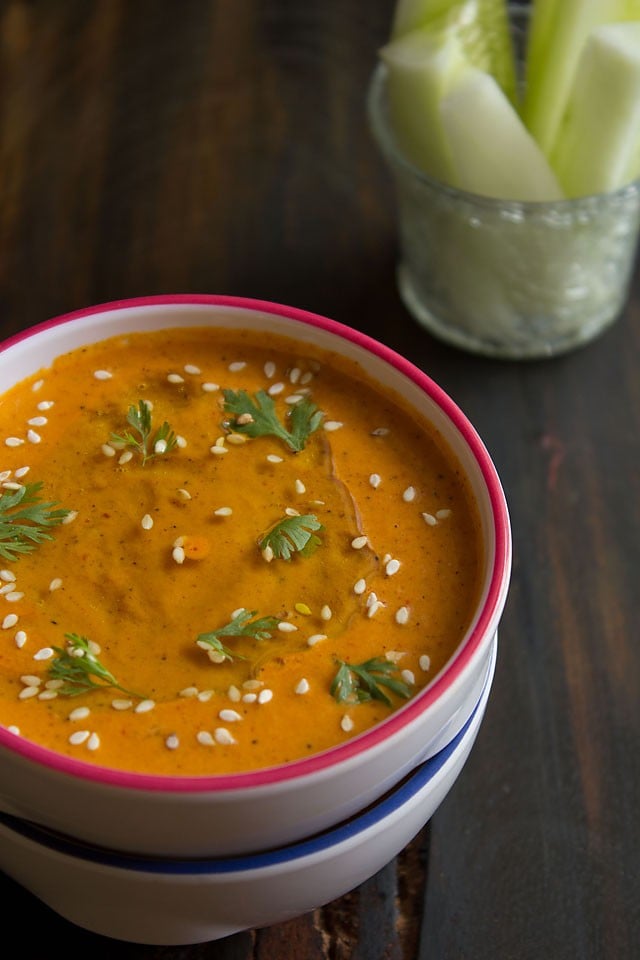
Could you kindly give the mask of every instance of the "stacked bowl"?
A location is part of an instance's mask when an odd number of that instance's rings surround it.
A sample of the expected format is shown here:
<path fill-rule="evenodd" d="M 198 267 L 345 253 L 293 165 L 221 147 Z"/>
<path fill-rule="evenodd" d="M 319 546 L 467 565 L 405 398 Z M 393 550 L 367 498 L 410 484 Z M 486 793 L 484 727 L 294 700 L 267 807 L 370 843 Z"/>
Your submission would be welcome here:
<path fill-rule="evenodd" d="M 482 721 L 494 676 L 498 627 L 508 591 L 511 561 L 511 536 L 506 502 L 496 470 L 481 439 L 459 408 L 436 384 L 404 358 L 353 328 L 286 306 L 233 297 L 176 295 L 105 304 L 64 316 L 32 328 L 4 343 L 0 352 L 0 394 L 44 368 L 65 353 L 114 336 L 184 327 L 240 327 L 258 337 L 273 332 L 356 361 L 382 392 L 391 391 L 432 424 L 456 456 L 477 504 L 482 554 L 479 591 L 471 619 L 453 654 L 426 686 L 374 726 L 317 753 L 258 769 L 204 776 L 169 775 L 114 768 L 67 756 L 0 725 L 0 760 L 3 770 L 0 800 L 0 868 L 70 921 L 93 932 L 131 942 L 171 945 L 211 941 L 240 930 L 270 925 L 319 907 L 359 885 L 396 856 L 429 820 L 463 769 Z"/>

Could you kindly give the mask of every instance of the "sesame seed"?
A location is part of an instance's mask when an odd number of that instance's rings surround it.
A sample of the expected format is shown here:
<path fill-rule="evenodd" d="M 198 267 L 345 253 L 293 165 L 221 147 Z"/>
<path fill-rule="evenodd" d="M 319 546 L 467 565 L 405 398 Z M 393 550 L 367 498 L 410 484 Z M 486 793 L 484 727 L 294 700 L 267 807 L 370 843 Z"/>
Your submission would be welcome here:
<path fill-rule="evenodd" d="M 164 454 L 167 449 L 167 443 L 166 439 L 161 438 L 155 442 L 154 447 L 154 454 Z"/>
<path fill-rule="evenodd" d="M 203 649 L 207 649 L 207 653 L 207 655 L 211 662 L 218 664 L 223 663 L 226 658 L 225 654 L 221 651 L 206 648 L 209 646 L 204 642 L 199 642 L 196 644 Z"/>
<path fill-rule="evenodd" d="M 134 712 L 140 714 L 149 712 L 154 709 L 155 705 L 155 701 L 149 699 L 145 699 L 136 705 Z"/>
<path fill-rule="evenodd" d="M 15 735 L 20 735 L 20 728 L 15 725 L 11 725 L 6 728 L 10 733 L 11 733 Z"/>
<path fill-rule="evenodd" d="M 398 572 L 401 566 L 400 562 L 396 559 L 390 559 L 386 565 L 385 570 L 387 576 L 391 576 Z"/>
<path fill-rule="evenodd" d="M 426 654 L 422 654 L 419 659 L 419 663 L 420 669 L 424 672 L 428 672 L 430 668 L 431 664 L 431 658 Z"/>
<path fill-rule="evenodd" d="M 181 449 L 185 449 L 187 445 L 187 441 L 184 436 L 180 435 L 176 435 L 176 446 Z"/>
<path fill-rule="evenodd" d="M 78 515 L 78 511 L 72 510 L 62 519 L 61 524 L 66 525 L 72 522 L 76 519 Z"/>
<path fill-rule="evenodd" d="M 197 696 L 199 690 L 194 686 L 189 686 L 191 687 L 184 688 L 179 692 L 178 696 L 185 698 L 191 698 Z"/>
<path fill-rule="evenodd" d="M 229 371 L 234 372 L 239 372 L 245 369 L 247 365 L 246 361 L 235 361 L 230 363 L 228 367 Z"/>
<path fill-rule="evenodd" d="M 16 645 L 19 649 L 23 648 L 27 640 L 27 635 L 25 631 L 21 630 L 16 632 L 14 639 Z"/>
<path fill-rule="evenodd" d="M 53 648 L 49 647 L 43 647 L 34 654 L 33 659 L 37 661 L 44 661 L 50 659 L 54 656 L 54 652 Z"/>
<path fill-rule="evenodd" d="M 58 679 L 47 680 L 44 684 L 46 688 L 51 689 L 60 690 L 64 685 L 64 681 L 58 678 Z"/>
<path fill-rule="evenodd" d="M 112 378 L 112 374 L 106 370 L 101 369 L 94 371 L 93 375 L 95 379 L 105 381 L 103 380 L 108 380 Z"/>
<path fill-rule="evenodd" d="M 235 744 L 236 741 L 231 734 L 226 728 L 218 727 L 214 732 L 214 737 L 218 744 L 224 745 L 228 745 Z"/>
<path fill-rule="evenodd" d="M 289 379 L 292 384 L 296 384 L 300 378 L 301 374 L 301 369 L 295 367 L 290 370 L 289 375 Z"/>
<path fill-rule="evenodd" d="M 205 392 L 214 392 L 219 390 L 219 385 L 215 383 L 211 382 L 206 382 L 202 384 L 202 390 Z"/>
<path fill-rule="evenodd" d="M 390 432 L 388 428 L 384 427 L 380 427 L 375 429 L 370 434 L 375 437 L 382 437 L 387 436 Z"/>
<path fill-rule="evenodd" d="M 179 488 L 177 491 L 179 497 L 183 500 L 188 501 L 192 499 L 190 492 L 184 488 Z"/>
<path fill-rule="evenodd" d="M 133 455 L 132 451 L 126 451 L 121 454 L 118 460 L 119 465 L 123 465 L 128 462 L 132 459 Z"/>
<path fill-rule="evenodd" d="M 60 578 L 55 578 L 50 581 L 49 587 L 49 591 L 53 592 L 61 588 L 63 584 L 63 580 Z"/>
<path fill-rule="evenodd" d="M 250 412 L 245 412 L 241 414 L 236 418 L 236 425 L 246 425 L 254 422 L 254 418 Z"/>
<path fill-rule="evenodd" d="M 305 494 L 306 490 L 305 484 L 299 479 L 295 479 L 295 489 L 296 493 L 301 494 Z"/>
<path fill-rule="evenodd" d="M 109 444 L 106 443 L 101 446 L 102 453 L 107 457 L 110 458 L 115 456 L 116 452 L 115 448 Z"/>
<path fill-rule="evenodd" d="M 294 605 L 295 610 L 302 615 L 307 616 L 311 615 L 311 608 L 305 603 L 299 602 Z"/>
<path fill-rule="evenodd" d="M 422 513 L 422 517 L 427 524 L 428 525 L 432 526 L 437 524 L 437 520 L 436 517 L 429 513 Z"/>
<path fill-rule="evenodd" d="M 206 689 L 208 690 L 201 691 L 197 693 L 197 698 L 199 702 L 206 702 L 210 701 L 213 696 L 214 691 L 210 689 Z"/>
<path fill-rule="evenodd" d="M 167 377 L 167 381 L 173 384 L 180 384 L 184 383 L 184 378 L 180 375 L 176 373 L 170 373 Z"/>
<path fill-rule="evenodd" d="M 214 515 L 222 517 L 231 516 L 233 512 L 231 507 L 220 507 L 214 511 Z"/>
<path fill-rule="evenodd" d="M 451 514 L 451 509 L 441 509 L 436 512 L 435 516 L 439 520 L 448 518 Z"/>
<path fill-rule="evenodd" d="M 178 564 L 183 564 L 185 559 L 185 552 L 183 547 L 179 546 L 173 548 L 172 555 L 174 561 Z"/>
<path fill-rule="evenodd" d="M 328 420 L 323 423 L 323 429 L 328 432 L 333 432 L 338 430 L 343 427 L 343 423 L 339 421 L 333 420 Z"/>
<path fill-rule="evenodd" d="M 360 536 L 355 538 L 351 541 L 351 545 L 353 549 L 359 550 L 366 546 L 368 542 L 368 538 L 365 536 Z"/>
<path fill-rule="evenodd" d="M 241 721 L 243 717 L 237 711 L 230 709 L 226 708 L 221 710 L 218 715 L 219 719 L 225 722 L 231 723 Z"/>
<path fill-rule="evenodd" d="M 303 695 L 309 692 L 310 686 L 306 678 L 302 678 L 298 683 L 295 688 L 295 693 L 299 695 Z"/>
<path fill-rule="evenodd" d="M 223 455 L 228 453 L 228 449 L 218 443 L 217 443 L 210 448 L 210 452 L 215 455 Z"/>
<path fill-rule="evenodd" d="M 271 562 L 274 558 L 274 552 L 271 546 L 267 545 L 262 551 L 263 559 L 267 562 Z"/>
<path fill-rule="evenodd" d="M 39 688 L 35 686 L 27 686 L 22 689 L 18 695 L 18 698 L 22 700 L 32 698 L 38 695 L 39 691 Z"/>
<path fill-rule="evenodd" d="M 79 707 L 69 712 L 68 719 L 73 722 L 81 720 L 85 718 L 90 715 L 90 709 L 87 707 Z"/>
<path fill-rule="evenodd" d="M 283 458 L 274 454 L 270 454 L 266 456 L 266 460 L 271 463 L 275 463 L 274 464 L 283 462 Z"/>
<path fill-rule="evenodd" d="M 253 693 L 247 693 L 242 696 L 242 701 L 247 703 L 251 703 L 256 702 L 257 698 L 257 694 Z"/>
<path fill-rule="evenodd" d="M 54 405 L 54 401 L 40 401 L 37 405 L 37 409 L 43 411 L 51 409 Z"/>
<path fill-rule="evenodd" d="M 297 631 L 298 627 L 294 624 L 290 622 L 286 621 L 282 621 L 278 623 L 278 630 L 282 632 L 293 632 Z"/>
<path fill-rule="evenodd" d="M 415 677 L 414 672 L 408 669 L 401 670 L 401 676 L 405 683 L 409 685 L 415 685 Z"/>
<path fill-rule="evenodd" d="M 273 697 L 273 691 L 267 688 L 260 691 L 258 695 L 258 704 L 265 704 L 271 701 Z"/>
<path fill-rule="evenodd" d="M 271 396 L 276 396 L 283 392 L 285 388 L 285 384 L 281 382 L 277 382 L 269 387 L 267 392 Z"/>
<path fill-rule="evenodd" d="M 300 382 L 303 384 L 308 384 L 313 378 L 313 372 L 311 371 L 306 371 L 302 376 Z"/>
<path fill-rule="evenodd" d="M 284 512 L 287 516 L 291 517 L 295 517 L 300 516 L 300 515 L 299 511 L 293 508 L 289 507 L 287 507 Z"/>
<path fill-rule="evenodd" d="M 26 686 L 33 687 L 39 687 L 42 682 L 41 678 L 35 675 L 22 675 L 20 678 L 21 682 Z"/>
<path fill-rule="evenodd" d="M 323 605 L 320 612 L 320 616 L 322 620 L 327 621 L 331 619 L 333 614 L 331 608 L 327 605 Z"/>
<path fill-rule="evenodd" d="M 408 486 L 404 491 L 402 495 L 404 502 L 411 502 L 415 499 L 416 493 L 414 486 Z"/>
<path fill-rule="evenodd" d="M 141 521 L 141 525 L 143 529 L 148 530 L 152 529 L 154 523 L 153 519 L 151 515 L 147 513 L 142 517 Z"/>
<path fill-rule="evenodd" d="M 44 383 L 44 379 L 40 379 L 36 381 L 35 381 L 32 386 L 32 391 L 35 392 L 39 391 L 42 387 Z"/>
<path fill-rule="evenodd" d="M 354 584 L 353 590 L 355 594 L 359 595 L 363 594 L 366 588 L 366 581 L 361 578 Z"/>
<path fill-rule="evenodd" d="M 89 737 L 87 744 L 87 749 L 93 752 L 100 748 L 100 739 L 97 733 L 92 732 Z"/>
<path fill-rule="evenodd" d="M 203 730 L 196 733 L 196 739 L 198 743 L 204 746 L 215 746 L 215 741 L 212 735 L 209 731 Z"/>
<path fill-rule="evenodd" d="M 263 368 L 266 377 L 270 379 L 275 375 L 276 367 L 275 363 L 272 361 L 266 361 Z"/>
<path fill-rule="evenodd" d="M 90 735 L 90 731 L 86 730 L 80 730 L 76 731 L 69 736 L 68 741 L 71 745 L 80 745 L 89 739 Z"/>
<path fill-rule="evenodd" d="M 180 744 L 179 738 L 174 734 L 167 736 L 165 741 L 165 745 L 167 749 L 174 750 L 178 748 Z"/>
<path fill-rule="evenodd" d="M 375 592 L 371 591 L 368 595 L 366 601 L 366 607 L 369 608 L 373 603 L 377 602 L 378 598 Z"/>
<path fill-rule="evenodd" d="M 239 702 L 241 699 L 241 692 L 236 686 L 231 684 L 227 691 L 227 695 L 232 702 Z"/>
<path fill-rule="evenodd" d="M 385 659 L 392 663 L 398 663 L 405 656 L 405 652 L 392 650 L 385 653 Z"/>
<path fill-rule="evenodd" d="M 17 447 L 25 443 L 23 439 L 13 436 L 11 436 L 5 439 L 5 445 L 9 447 Z"/>
<path fill-rule="evenodd" d="M 17 624 L 19 619 L 17 615 L 12 613 L 5 616 L 2 622 L 2 629 L 9 629 Z"/>
<path fill-rule="evenodd" d="M 369 483 L 372 488 L 376 489 L 380 486 L 381 478 L 379 474 L 374 473 L 369 476 Z"/>
<path fill-rule="evenodd" d="M 311 636 L 307 639 L 307 646 L 313 646 L 322 641 L 323 640 L 327 639 L 327 635 L 319 633 Z"/>
<path fill-rule="evenodd" d="M 395 616 L 395 620 L 399 625 L 403 625 L 407 623 L 409 619 L 409 611 L 406 606 L 402 606 L 396 611 Z"/>
<path fill-rule="evenodd" d="M 11 475 L 12 470 L 5 470 L 0 473 L 0 482 L 6 481 Z"/>
<path fill-rule="evenodd" d="M 354 727 L 354 722 L 350 716 L 344 715 L 341 721 L 341 727 L 344 732 L 351 732 Z"/>
<path fill-rule="evenodd" d="M 0 579 L 6 582 L 16 582 L 16 575 L 12 571 L 8 570 L 0 570 Z"/>
<path fill-rule="evenodd" d="M 183 369 L 187 374 L 194 375 L 198 375 L 202 372 L 198 366 L 191 364 L 186 364 Z"/>
<path fill-rule="evenodd" d="M 246 443 L 248 438 L 247 436 L 241 433 L 232 432 L 227 435 L 227 442 L 233 445 L 242 445 Z"/>
<path fill-rule="evenodd" d="M 10 592 L 15 591 L 16 587 L 15 583 L 8 583 L 3 585 L 0 589 L 0 595 L 5 595 Z"/>
<path fill-rule="evenodd" d="M 27 420 L 27 424 L 31 426 L 40 427 L 46 425 L 48 421 L 46 417 L 42 416 L 36 416 Z"/>
<path fill-rule="evenodd" d="M 243 682 L 243 689 L 250 690 L 258 690 L 264 686 L 263 682 L 256 679 L 250 679 Z"/>
<path fill-rule="evenodd" d="M 371 619 L 379 610 L 386 605 L 381 601 L 377 600 L 369 606 L 367 615 Z"/>
<path fill-rule="evenodd" d="M 124 711 L 129 709 L 133 706 L 133 702 L 131 700 L 121 699 L 114 699 L 111 703 L 112 708 L 118 711 Z"/>
<path fill-rule="evenodd" d="M 21 490 L 23 486 L 22 484 L 12 481 L 5 481 L 1 484 L 4 489 L 15 490 Z"/>
<path fill-rule="evenodd" d="M 303 398 L 302 394 L 297 393 L 287 396 L 285 399 L 285 403 L 289 405 L 294 405 L 300 402 Z"/>
<path fill-rule="evenodd" d="M 29 466 L 24 466 L 15 470 L 15 475 L 17 478 L 21 478 L 27 474 L 29 472 L 30 468 Z"/>

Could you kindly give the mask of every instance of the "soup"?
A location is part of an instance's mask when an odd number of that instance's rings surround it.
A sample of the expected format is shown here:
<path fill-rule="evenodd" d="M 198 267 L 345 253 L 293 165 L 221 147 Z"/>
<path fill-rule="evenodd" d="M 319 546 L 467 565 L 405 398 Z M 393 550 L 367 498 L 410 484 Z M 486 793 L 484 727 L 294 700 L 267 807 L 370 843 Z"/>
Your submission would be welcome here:
<path fill-rule="evenodd" d="M 467 480 L 439 433 L 396 396 L 378 387 L 353 360 L 276 335 L 196 327 L 118 336 L 71 352 L 0 397 L 0 627 L 0 723 L 16 734 L 67 755 L 106 767 L 174 775 L 225 774 L 286 763 L 327 749 L 379 723 L 422 690 L 453 655 L 471 621 L 479 596 L 482 556 L 479 515 Z"/>

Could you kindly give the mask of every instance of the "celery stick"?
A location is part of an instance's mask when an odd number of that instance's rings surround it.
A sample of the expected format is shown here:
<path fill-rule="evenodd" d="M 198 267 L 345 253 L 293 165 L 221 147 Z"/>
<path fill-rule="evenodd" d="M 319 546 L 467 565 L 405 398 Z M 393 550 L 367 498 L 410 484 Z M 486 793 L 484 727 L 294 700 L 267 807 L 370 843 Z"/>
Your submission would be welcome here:
<path fill-rule="evenodd" d="M 387 91 L 390 121 L 399 148 L 413 164 L 434 178 L 447 182 L 451 179 L 451 165 L 439 117 L 439 103 L 452 78 L 468 66 L 456 35 L 452 30 L 445 34 L 434 34 L 428 30 L 414 31 L 382 48 L 380 56 L 387 69 Z"/>
<path fill-rule="evenodd" d="M 567 194 L 573 197 L 609 191 L 622 186 L 640 175 L 640 22 L 609 24 L 593 30 L 586 42 L 578 65 L 565 116 L 552 155 L 552 163 Z"/>
<path fill-rule="evenodd" d="M 461 44 L 471 64 L 492 74 L 511 100 L 515 102 L 516 94 L 516 71 L 508 18 L 506 0 L 397 0 L 391 32 L 391 41 L 396 40 L 418 29 L 428 27 L 435 32 L 454 29 L 457 33 Z"/>
<path fill-rule="evenodd" d="M 579 58 L 588 35 L 595 27 L 611 22 L 640 20 L 640 0 L 533 0 L 527 52 L 526 75 L 526 90 L 522 112 L 524 121 L 546 155 L 550 156 L 560 123 L 564 114 Z"/>
<path fill-rule="evenodd" d="M 492 76 L 474 68 L 468 68 L 443 98 L 440 107 L 441 121 L 450 153 L 454 185 L 469 192 L 508 200 L 529 201 L 553 201 L 561 198 L 563 194 L 547 160 L 525 127 L 516 111 Z"/>

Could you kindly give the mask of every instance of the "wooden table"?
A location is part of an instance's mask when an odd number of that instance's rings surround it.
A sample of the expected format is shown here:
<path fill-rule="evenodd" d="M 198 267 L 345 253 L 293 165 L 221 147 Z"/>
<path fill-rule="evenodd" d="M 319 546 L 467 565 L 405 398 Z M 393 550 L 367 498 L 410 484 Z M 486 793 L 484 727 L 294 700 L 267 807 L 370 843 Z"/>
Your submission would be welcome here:
<path fill-rule="evenodd" d="M 474 751 L 452 791 L 428 825 L 396 860 L 347 897 L 285 924 L 187 948 L 138 946 L 102 938 L 68 924 L 4 876 L 0 880 L 4 935 L 14 934 L 26 957 L 43 957 L 54 944 L 72 958 L 263 960 L 541 960 L 636 960 L 640 954 L 640 376 L 640 288 L 636 280 L 626 312 L 611 330 L 586 348 L 556 360 L 522 363 L 483 360 L 446 347 L 423 332 L 404 310 L 395 287 L 396 241 L 391 184 L 367 129 L 364 104 L 367 82 L 391 22 L 391 0 L 7 0 L 0 6 L 0 332 L 3 336 L 77 307 L 131 296 L 171 292 L 228 293 L 282 301 L 355 325 L 408 356 L 451 394 L 481 433 L 503 478 L 514 530 L 514 576 L 501 630 L 494 689 Z"/>

